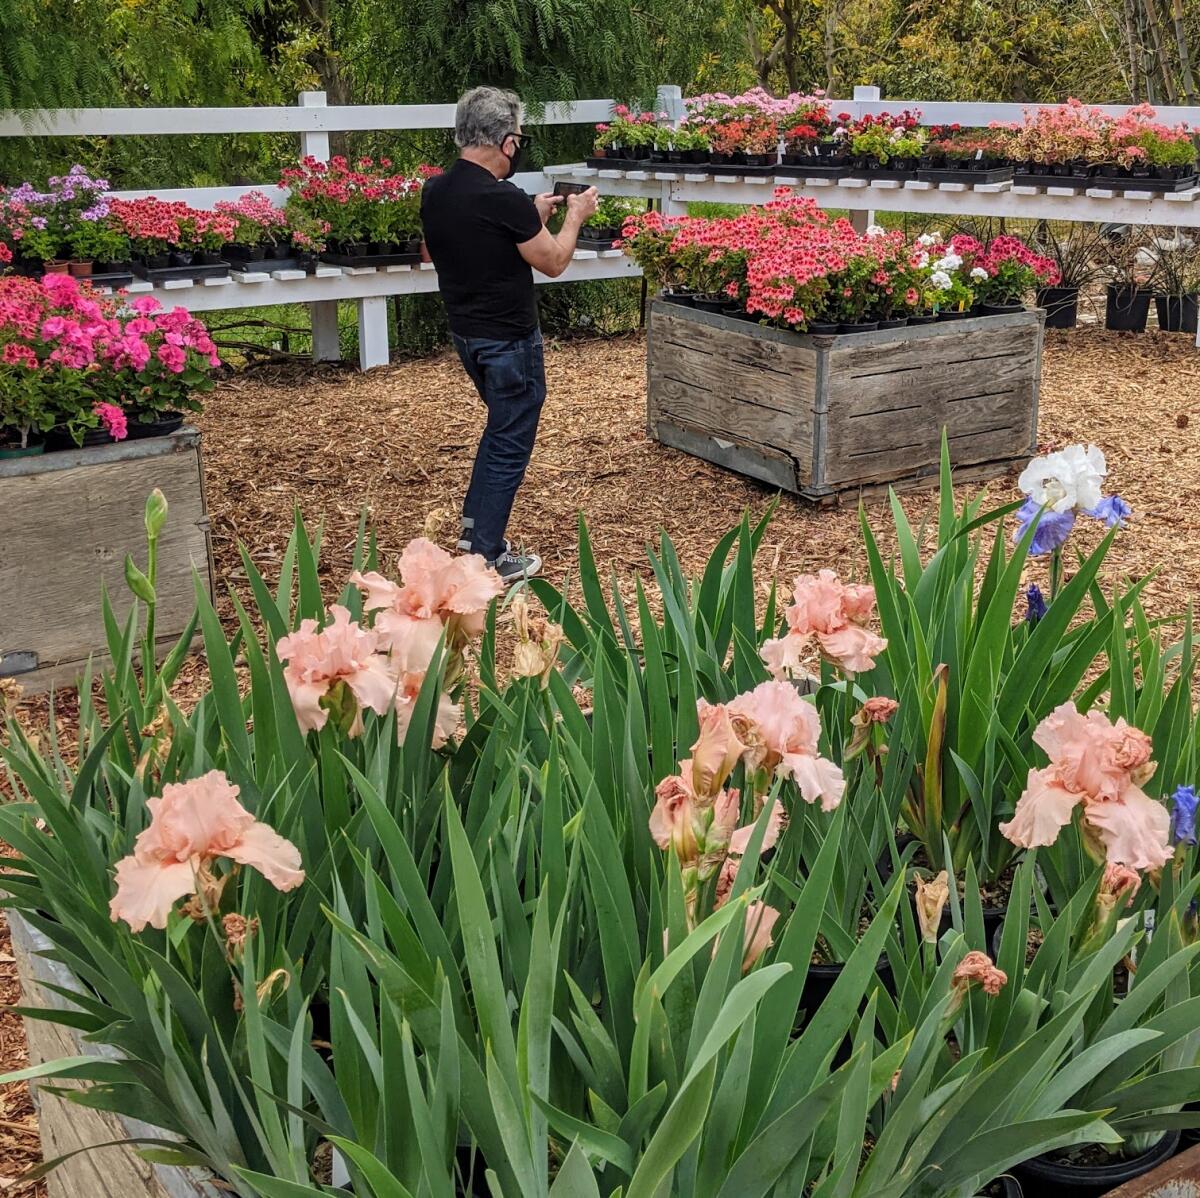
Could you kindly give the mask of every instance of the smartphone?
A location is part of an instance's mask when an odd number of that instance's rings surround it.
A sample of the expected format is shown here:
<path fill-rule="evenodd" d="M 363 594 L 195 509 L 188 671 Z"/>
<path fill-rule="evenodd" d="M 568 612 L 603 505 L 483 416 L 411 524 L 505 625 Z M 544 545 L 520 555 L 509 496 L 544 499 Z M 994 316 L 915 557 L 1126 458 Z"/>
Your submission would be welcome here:
<path fill-rule="evenodd" d="M 556 196 L 566 197 L 573 194 L 580 194 L 588 190 L 591 185 L 585 184 L 559 181 L 554 184 L 553 194 Z"/>

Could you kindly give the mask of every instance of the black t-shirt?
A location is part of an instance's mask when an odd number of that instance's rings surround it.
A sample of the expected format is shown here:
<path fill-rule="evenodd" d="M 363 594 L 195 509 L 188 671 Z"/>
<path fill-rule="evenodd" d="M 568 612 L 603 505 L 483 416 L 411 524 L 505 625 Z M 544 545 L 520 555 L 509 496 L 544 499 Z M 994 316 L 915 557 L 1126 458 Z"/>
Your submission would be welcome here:
<path fill-rule="evenodd" d="M 506 340 L 527 336 L 537 328 L 538 320 L 532 271 L 516 247 L 536 236 L 543 226 L 533 200 L 512 183 L 498 179 L 487 169 L 460 157 L 447 172 L 428 181 L 422 190 L 421 213 L 425 242 L 437 271 L 451 330 L 459 335 Z"/>

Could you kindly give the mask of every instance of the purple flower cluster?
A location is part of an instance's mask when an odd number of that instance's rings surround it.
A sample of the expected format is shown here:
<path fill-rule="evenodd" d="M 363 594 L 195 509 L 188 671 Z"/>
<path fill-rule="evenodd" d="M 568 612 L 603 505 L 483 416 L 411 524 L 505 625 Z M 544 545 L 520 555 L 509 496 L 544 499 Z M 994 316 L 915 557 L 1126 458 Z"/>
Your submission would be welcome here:
<path fill-rule="evenodd" d="M 1075 510 L 1056 512 L 1050 509 L 1045 510 L 1033 499 L 1029 497 L 1017 512 L 1018 526 L 1013 541 L 1021 541 L 1032 524 L 1037 523 L 1029 550 L 1031 556 L 1045 555 L 1059 548 L 1065 543 L 1073 529 L 1076 518 Z M 1105 497 L 1094 507 L 1082 513 L 1088 516 L 1102 521 L 1110 528 L 1123 528 L 1125 521 L 1132 513 L 1131 506 L 1117 495 Z"/>

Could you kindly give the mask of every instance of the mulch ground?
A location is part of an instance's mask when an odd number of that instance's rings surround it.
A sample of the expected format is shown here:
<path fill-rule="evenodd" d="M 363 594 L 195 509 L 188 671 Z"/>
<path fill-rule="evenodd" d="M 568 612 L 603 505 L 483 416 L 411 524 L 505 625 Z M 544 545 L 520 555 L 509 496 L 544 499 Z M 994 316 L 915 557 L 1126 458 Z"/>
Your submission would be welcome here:
<path fill-rule="evenodd" d="M 239 541 L 269 578 L 276 572 L 298 506 L 310 527 L 324 526 L 323 566 L 331 595 L 345 583 L 363 506 L 389 569 L 406 541 L 431 529 L 446 546 L 457 537 L 457 515 L 482 420 L 482 406 L 452 354 L 359 374 L 337 367 L 242 374 L 219 386 L 200 419 L 215 558 L 222 585 L 242 586 Z M 577 514 L 585 512 L 601 571 L 649 573 L 643 546 L 668 532 L 687 571 L 699 571 L 719 536 L 747 509 L 758 515 L 772 499 L 770 489 L 651 441 L 644 432 L 644 341 L 634 338 L 547 345 L 549 395 L 538 446 L 514 513 L 510 535 L 543 555 L 549 578 L 560 583 L 575 565 Z M 1127 336 L 1085 329 L 1047 335 L 1039 432 L 1044 447 L 1089 440 L 1105 450 L 1111 486 L 1133 505 L 1135 516 L 1108 562 L 1106 584 L 1160 570 L 1146 590 L 1146 605 L 1156 617 L 1180 613 L 1200 587 L 1200 471 L 1200 355 L 1188 337 L 1154 334 Z M 863 575 L 856 509 L 813 510 L 791 496 L 782 498 L 759 560 L 783 576 L 829 565 L 846 576 Z M 0 1194 L 40 1198 L 44 1189 L 13 1181 L 39 1157 L 33 1109 L 25 1086 L 0 1088 Z M 26 1058 L 19 1019 L 5 1013 L 0 1016 L 0 1069 L 20 1068 Z M 0 928 L 0 999 L 16 1002 L 18 991 L 5 929 Z M 932 509 L 930 492 L 905 495 L 904 504 L 914 522 Z M 1014 478 L 989 483 L 989 498 L 1000 504 L 1015 498 Z M 1077 543 L 1094 543 L 1100 527 L 1084 520 Z M 875 506 L 869 517 L 884 532 L 890 521 L 886 508 Z M 44 718 L 44 705 L 30 704 L 30 719 Z M 60 725 L 70 723 L 70 705 L 59 709 Z M 202 680 L 199 663 L 188 674 Z"/>

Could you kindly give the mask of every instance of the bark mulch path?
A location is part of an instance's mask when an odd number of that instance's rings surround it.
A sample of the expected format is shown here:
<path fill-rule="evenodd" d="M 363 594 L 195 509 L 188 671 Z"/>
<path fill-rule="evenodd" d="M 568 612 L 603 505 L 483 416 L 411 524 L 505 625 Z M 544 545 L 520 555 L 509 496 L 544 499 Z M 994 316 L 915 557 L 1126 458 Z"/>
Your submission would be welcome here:
<path fill-rule="evenodd" d="M 276 571 L 298 506 L 311 528 L 324 524 L 323 566 L 331 595 L 345 583 L 361 509 L 366 506 L 389 572 L 406 540 L 432 528 L 446 546 L 457 538 L 457 514 L 480 428 L 482 407 L 452 354 L 359 374 L 341 368 L 259 371 L 234 377 L 212 393 L 203 417 L 205 469 L 218 575 L 237 589 L 245 583 L 237 548 L 241 540 L 269 579 Z M 644 341 L 634 338 L 547 345 L 548 396 L 538 447 L 514 513 L 511 534 L 544 556 L 547 576 L 560 583 L 574 566 L 578 512 L 586 513 L 601 573 L 649 573 L 643 547 L 667 530 L 687 571 L 698 572 L 719 536 L 747 509 L 759 514 L 773 497 L 770 489 L 651 441 L 644 432 Z M 1084 329 L 1047 335 L 1039 433 L 1044 448 L 1088 440 L 1102 447 L 1110 465 L 1110 487 L 1131 502 L 1136 516 L 1108 559 L 1106 585 L 1159 568 L 1146 591 L 1146 606 L 1155 617 L 1180 613 L 1200 586 L 1200 355 L 1187 337 L 1156 334 L 1133 336 Z M 865 572 L 855 507 L 817 511 L 784 496 L 765 540 L 760 562 L 786 581 L 794 572 L 830 566 L 851 577 Z M 0 1088 L 0 1194 L 41 1198 L 45 1188 L 14 1180 L 39 1157 L 35 1117 L 25 1086 Z M 24 1038 L 17 1016 L 1 1014 L 0 1070 L 25 1064 Z M 6 929 L 0 924 L 0 996 L 6 1004 L 20 1001 Z M 914 522 L 933 510 L 930 491 L 906 495 L 903 504 Z M 1015 498 L 1014 478 L 989 483 L 989 499 L 998 504 Z M 1101 528 L 1082 520 L 1075 543 L 1094 545 Z M 869 516 L 886 541 L 889 512 L 876 505 Z M 184 690 L 202 683 L 202 667 L 189 664 Z M 46 715 L 44 703 L 29 703 L 25 714 L 35 723 Z M 59 725 L 70 724 L 70 701 L 59 710 Z"/>

